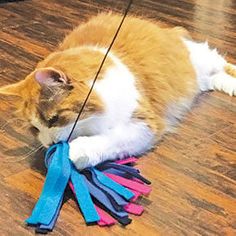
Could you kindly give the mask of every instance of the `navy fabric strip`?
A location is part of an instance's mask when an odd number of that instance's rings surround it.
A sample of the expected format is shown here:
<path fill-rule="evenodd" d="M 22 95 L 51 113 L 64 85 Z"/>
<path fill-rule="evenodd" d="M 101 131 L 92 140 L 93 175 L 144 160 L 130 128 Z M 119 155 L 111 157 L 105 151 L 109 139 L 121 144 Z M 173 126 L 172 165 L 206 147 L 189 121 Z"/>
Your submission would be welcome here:
<path fill-rule="evenodd" d="M 104 167 L 109 168 L 114 168 L 120 170 L 121 170 L 131 173 L 139 173 L 139 170 L 131 166 L 123 165 L 112 162 L 108 162 L 110 163 L 105 163 Z"/>
<path fill-rule="evenodd" d="M 105 172 L 108 173 L 114 174 L 128 179 L 132 179 L 133 178 L 132 175 L 126 172 L 112 168 L 108 168 L 110 169 L 106 169 Z"/>
<path fill-rule="evenodd" d="M 35 232 L 37 234 L 47 234 L 49 231 L 50 230 L 44 229 L 39 228 L 41 227 L 36 227 Z"/>
<path fill-rule="evenodd" d="M 134 168 L 129 166 L 121 165 L 113 163 L 108 163 L 107 162 L 106 167 L 117 169 L 123 171 L 124 171 L 130 174 L 134 177 L 139 179 L 145 183 L 149 185 L 151 184 L 151 182 L 142 176 L 140 175 L 138 170 Z"/>
<path fill-rule="evenodd" d="M 127 217 L 123 217 L 123 218 L 118 219 L 118 222 L 123 225 L 125 226 L 131 223 L 133 221 L 131 219 Z"/>

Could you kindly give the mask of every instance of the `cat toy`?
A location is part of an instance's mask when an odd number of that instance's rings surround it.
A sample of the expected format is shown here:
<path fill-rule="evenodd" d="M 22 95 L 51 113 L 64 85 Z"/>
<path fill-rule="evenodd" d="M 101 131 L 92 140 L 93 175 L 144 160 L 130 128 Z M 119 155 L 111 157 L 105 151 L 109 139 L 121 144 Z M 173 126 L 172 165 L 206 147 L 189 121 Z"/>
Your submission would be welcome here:
<path fill-rule="evenodd" d="M 141 215 L 144 210 L 142 206 L 135 203 L 139 196 L 149 194 L 151 189 L 148 185 L 151 183 L 141 175 L 138 170 L 132 165 L 138 160 L 132 157 L 114 162 L 107 161 L 96 166 L 83 169 L 79 172 L 69 158 L 69 141 L 92 91 L 99 74 L 110 50 L 113 45 L 123 23 L 132 4 L 132 0 L 130 0 L 127 8 L 117 30 L 96 74 L 91 87 L 83 103 L 69 135 L 67 141 L 62 141 L 49 147 L 45 156 L 45 164 L 48 169 L 45 182 L 40 197 L 33 210 L 31 215 L 26 221 L 27 225 L 34 226 L 37 233 L 46 233 L 53 230 L 59 215 L 60 209 L 63 203 L 64 194 L 67 186 L 69 186 L 75 197 L 86 224 L 92 224 L 96 223 L 101 226 L 107 226 L 115 224 L 117 222 L 125 226 L 132 222 L 128 214 Z"/>
<path fill-rule="evenodd" d="M 109 226 L 118 222 L 122 225 L 127 225 L 132 222 L 128 214 L 141 215 L 144 209 L 142 206 L 135 203 L 139 196 L 149 194 L 152 189 L 148 186 L 150 182 L 139 174 L 139 170 L 132 166 L 138 160 L 132 157 L 114 162 L 107 161 L 94 167 L 87 168 L 79 172 L 68 157 L 69 146 L 67 142 L 59 142 L 48 149 L 45 156 L 45 165 L 49 168 L 41 195 L 36 205 L 33 210 L 32 214 L 26 221 L 28 225 L 36 227 L 36 233 L 46 233 L 53 230 L 61 208 L 66 187 L 68 185 L 74 194 L 85 221 L 88 225 L 96 223 L 101 226 Z"/>

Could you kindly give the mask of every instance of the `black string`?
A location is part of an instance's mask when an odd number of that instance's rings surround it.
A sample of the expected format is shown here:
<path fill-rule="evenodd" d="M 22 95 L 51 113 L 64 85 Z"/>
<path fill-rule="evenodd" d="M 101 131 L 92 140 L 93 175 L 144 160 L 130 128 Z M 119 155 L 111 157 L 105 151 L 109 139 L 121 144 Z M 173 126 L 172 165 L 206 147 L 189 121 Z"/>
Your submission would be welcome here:
<path fill-rule="evenodd" d="M 104 64 L 108 54 L 112 47 L 124 21 L 127 15 L 132 4 L 133 0 L 130 0 L 125 12 L 118 28 L 114 36 L 108 49 L 107 50 L 105 55 L 94 78 L 92 85 L 84 101 L 76 119 L 73 126 L 67 139 L 67 141 L 68 143 L 70 139 L 78 122 L 81 115 L 87 102 L 94 87 L 95 83 L 102 68 Z"/>

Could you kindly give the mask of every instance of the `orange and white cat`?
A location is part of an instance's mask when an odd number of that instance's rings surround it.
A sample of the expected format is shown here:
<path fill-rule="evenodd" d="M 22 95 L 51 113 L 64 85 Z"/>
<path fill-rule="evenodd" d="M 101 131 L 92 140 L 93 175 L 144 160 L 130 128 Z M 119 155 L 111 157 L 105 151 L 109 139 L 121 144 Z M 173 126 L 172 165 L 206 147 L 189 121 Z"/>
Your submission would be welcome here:
<path fill-rule="evenodd" d="M 129 16 L 125 21 L 100 74 L 88 103 L 70 141 L 70 158 L 79 169 L 97 164 L 108 159 L 122 158 L 128 155 L 139 155 L 151 149 L 166 132 L 172 131 L 177 122 L 191 106 L 194 99 L 201 91 L 214 90 L 220 90 L 231 95 L 236 95 L 236 69 L 214 50 L 210 49 L 207 43 L 199 43 L 192 41 L 187 31 L 181 27 L 167 28 L 151 21 Z M 91 85 L 93 79 L 121 20 L 121 16 L 114 14 L 100 14 L 72 31 L 64 40 L 57 49 L 37 65 L 36 69 L 23 80 L 15 84 L 0 88 L 0 93 L 18 96 L 17 105 L 19 114 L 30 122 L 38 131 L 38 138 L 46 147 L 61 140 L 66 140 L 70 132 L 72 126 Z"/>

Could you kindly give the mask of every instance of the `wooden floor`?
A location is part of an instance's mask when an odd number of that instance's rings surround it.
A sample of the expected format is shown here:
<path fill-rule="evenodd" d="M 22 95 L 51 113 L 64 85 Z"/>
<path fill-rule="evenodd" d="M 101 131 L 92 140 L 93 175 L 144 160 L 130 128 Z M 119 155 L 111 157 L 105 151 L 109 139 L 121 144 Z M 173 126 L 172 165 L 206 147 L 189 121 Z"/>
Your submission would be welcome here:
<path fill-rule="evenodd" d="M 177 130 L 176 134 L 169 135 L 160 143 L 158 148 L 140 160 L 138 166 L 142 171 L 152 182 L 153 191 L 149 197 L 140 200 L 146 210 L 142 217 L 133 217 L 133 223 L 125 228 L 118 225 L 108 228 L 103 228 L 96 226 L 86 226 L 73 200 L 69 199 L 64 205 L 56 227 L 52 235 L 145 235 L 236 235 L 236 99 L 217 92 L 203 94 Z M 42 0 L 26 1 L 11 3 L 0 3 L 0 86 L 21 80 L 32 70 L 38 61 L 54 50 L 66 33 L 74 27 L 98 12 L 111 10 L 121 12 L 128 1 L 116 0 Z M 0 215 L 0 235 L 33 235 L 35 231 L 25 226 L 24 221 L 29 215 L 40 193 L 45 174 L 45 169 L 43 163 L 43 151 L 34 151 L 39 144 L 34 140 L 21 121 L 12 119 L 13 99 L 1 97 L 0 116 Z M 230 62 L 236 63 L 236 0 L 168 0 L 164 1 L 150 0 L 135 0 L 130 13 L 136 14 L 163 21 L 171 25 L 182 25 L 192 32 L 195 39 L 206 39 L 223 53 Z"/>

